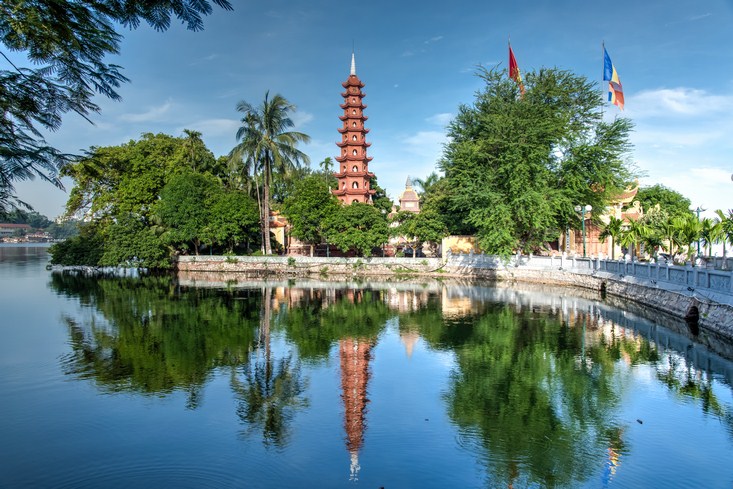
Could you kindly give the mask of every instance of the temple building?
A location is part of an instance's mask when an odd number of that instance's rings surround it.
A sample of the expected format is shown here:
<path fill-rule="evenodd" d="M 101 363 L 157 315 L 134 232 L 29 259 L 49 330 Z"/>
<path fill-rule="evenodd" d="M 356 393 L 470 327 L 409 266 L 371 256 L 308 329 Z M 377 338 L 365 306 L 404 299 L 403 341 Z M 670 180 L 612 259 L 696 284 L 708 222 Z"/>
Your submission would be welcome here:
<path fill-rule="evenodd" d="M 356 202 L 371 203 L 376 190 L 372 190 L 371 180 L 375 175 L 369 171 L 368 165 L 372 158 L 367 156 L 367 148 L 371 145 L 366 140 L 366 134 L 370 131 L 363 126 L 368 117 L 363 114 L 365 106 L 362 99 L 367 95 L 360 90 L 365 86 L 356 75 L 354 52 L 352 54 L 350 75 L 342 85 L 346 90 L 341 94 L 345 101 L 340 106 L 344 112 L 340 118 L 344 125 L 338 129 L 342 139 L 336 144 L 340 149 L 340 155 L 334 159 L 338 160 L 339 168 L 334 174 L 338 181 L 338 188 L 332 191 L 344 205 Z"/>
<path fill-rule="evenodd" d="M 403 211 L 418 213 L 420 212 L 420 200 L 418 195 L 412 186 L 412 182 L 409 176 L 407 178 L 405 190 L 400 194 L 399 198 L 399 202 L 400 210 Z"/>

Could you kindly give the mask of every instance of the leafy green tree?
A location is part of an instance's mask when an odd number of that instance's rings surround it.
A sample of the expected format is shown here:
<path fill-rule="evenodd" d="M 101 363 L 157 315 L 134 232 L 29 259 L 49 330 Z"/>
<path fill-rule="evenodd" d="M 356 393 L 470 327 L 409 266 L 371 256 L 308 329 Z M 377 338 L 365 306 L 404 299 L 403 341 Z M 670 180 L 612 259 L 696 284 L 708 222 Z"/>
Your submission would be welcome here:
<path fill-rule="evenodd" d="M 186 173 L 176 174 L 170 179 L 160 193 L 160 200 L 157 204 L 156 213 L 160 216 L 162 223 L 166 228 L 165 235 L 166 241 L 176 247 L 190 248 L 198 256 L 206 226 L 210 223 L 212 216 L 210 205 L 220 187 L 216 179 L 210 174 Z"/>
<path fill-rule="evenodd" d="M 79 222 L 75 220 L 65 220 L 64 222 L 58 223 L 52 223 L 45 229 L 53 239 L 67 239 L 79 235 Z"/>
<path fill-rule="evenodd" d="M 0 211 L 26 205 L 14 195 L 14 182 L 37 176 L 62 188 L 57 171 L 75 158 L 48 145 L 42 135 L 43 130 L 57 130 L 61 125 L 63 115 L 73 111 L 88 120 L 89 115 L 101 111 L 94 98 L 98 94 L 114 100 L 120 99 L 117 89 L 128 80 L 121 72 L 121 66 L 105 62 L 105 56 L 118 54 L 122 35 L 117 32 L 120 27 L 137 28 L 142 20 L 161 32 L 167 30 L 173 18 L 182 21 L 189 30 L 197 31 L 203 28 L 202 16 L 212 14 L 211 2 L 205 0 L 141 1 L 102 0 L 93 2 L 79 2 L 71 0 L 4 0 L 0 9 L 0 40 L 7 49 L 25 56 L 25 66 L 3 55 L 12 69 L 0 71 L 0 198 Z M 228 0 L 213 0 L 214 4 L 226 10 L 232 10 Z"/>
<path fill-rule="evenodd" d="M 273 172 L 286 173 L 303 163 L 309 164 L 309 157 L 295 147 L 301 142 L 306 143 L 311 140 L 306 134 L 295 131 L 287 131 L 295 125 L 289 115 L 296 108 L 278 93 L 270 99 L 268 91 L 262 104 L 256 107 L 245 101 L 240 101 L 237 105 L 236 110 L 242 113 L 241 125 L 235 137 L 239 143 L 230 153 L 232 160 L 239 163 L 242 169 L 241 173 L 248 173 L 246 168 L 252 168 L 253 173 L 262 175 L 262 184 L 261 217 L 263 225 L 263 241 L 265 254 L 271 254 L 269 215 L 270 211 L 270 188 Z"/>
<path fill-rule="evenodd" d="M 604 241 L 608 238 L 611 238 L 611 252 L 612 250 L 611 259 L 614 260 L 615 258 L 615 245 L 617 241 L 620 237 L 622 233 L 623 221 L 619 219 L 614 216 L 610 216 L 609 223 L 604 226 L 599 236 L 599 240 Z"/>
<path fill-rule="evenodd" d="M 260 228 L 259 211 L 256 202 L 249 196 L 242 192 L 234 190 L 220 190 L 214 194 L 212 201 L 207 204 L 210 208 L 210 216 L 208 224 L 204 228 L 204 241 L 216 245 L 223 246 L 226 252 L 232 253 L 237 246 L 244 243 L 246 252 L 251 252 L 251 245 L 258 244 L 260 237 Z"/>
<path fill-rule="evenodd" d="M 310 245 L 310 255 L 313 256 L 314 245 L 320 244 L 324 240 L 327 220 L 333 214 L 339 211 L 339 201 L 332 193 L 327 178 L 321 175 L 311 175 L 296 183 L 293 194 L 284 201 L 283 212 L 291 226 L 291 235 L 304 243 Z"/>
<path fill-rule="evenodd" d="M 183 143 L 181 150 L 184 154 L 183 159 L 189 168 L 195 172 L 204 172 L 206 171 L 213 172 L 216 166 L 216 160 L 213 154 L 206 147 L 201 137 L 203 133 L 187 129 L 184 129 L 184 134 Z"/>
<path fill-rule="evenodd" d="M 389 232 L 385 214 L 372 205 L 361 203 L 353 203 L 350 205 L 337 207 L 335 212 L 327 219 L 325 232 L 328 242 L 338 247 L 341 251 L 346 252 L 353 250 L 360 256 L 371 256 L 373 250 L 388 242 Z"/>
<path fill-rule="evenodd" d="M 49 249 L 52 264 L 67 266 L 74 266 L 78 265 L 89 266 L 99 266 L 104 250 L 104 240 L 103 235 L 95 224 L 90 224 L 81 227 L 78 235 L 52 245 Z"/>
<path fill-rule="evenodd" d="M 439 243 L 443 238 L 449 234 L 446 226 L 439 215 L 435 210 L 429 208 L 423 210 L 419 213 L 404 211 L 399 212 L 391 221 L 398 226 L 390 228 L 392 235 L 402 237 L 408 241 L 411 245 L 413 250 L 413 257 L 415 257 L 417 248 L 421 247 L 426 242 Z"/>
<path fill-rule="evenodd" d="M 637 192 L 636 199 L 640 202 L 642 207 L 646 213 L 650 212 L 658 203 L 661 210 L 665 212 L 671 217 L 683 216 L 692 213 L 690 200 L 685 197 L 680 193 L 664 186 L 665 185 L 657 184 L 652 186 L 642 187 Z"/>
<path fill-rule="evenodd" d="M 118 216 L 115 220 L 106 230 L 104 241 L 104 252 L 98 264 L 106 266 L 125 266 L 164 269 L 170 268 L 171 264 L 169 251 L 165 243 L 156 229 L 148 225 L 146 220 L 132 214 Z"/>
<path fill-rule="evenodd" d="M 503 71 L 482 69 L 479 74 L 485 85 L 477 94 L 473 106 L 462 105 L 449 128 L 450 139 L 440 164 L 447 182 L 447 206 L 454 217 L 462 222 L 462 229 L 476 234 L 483 251 L 505 255 L 517 250 L 532 251 L 555 239 L 568 222 L 579 222 L 573 208 L 577 203 L 589 204 L 598 209 L 605 208 L 613 195 L 623 190 L 632 175 L 626 159 L 630 148 L 628 140 L 632 125 L 629 120 L 620 118 L 610 123 L 603 122 L 601 115 L 602 99 L 594 85 L 582 76 L 556 69 L 544 69 L 526 75 L 524 96 L 520 96 L 516 85 Z"/>
<path fill-rule="evenodd" d="M 372 198 L 372 205 L 377 209 L 386 214 L 390 212 L 392 208 L 393 204 L 392 200 L 388 197 L 385 190 L 381 187 L 379 185 L 375 176 L 370 183 L 370 188 L 376 191 Z"/>

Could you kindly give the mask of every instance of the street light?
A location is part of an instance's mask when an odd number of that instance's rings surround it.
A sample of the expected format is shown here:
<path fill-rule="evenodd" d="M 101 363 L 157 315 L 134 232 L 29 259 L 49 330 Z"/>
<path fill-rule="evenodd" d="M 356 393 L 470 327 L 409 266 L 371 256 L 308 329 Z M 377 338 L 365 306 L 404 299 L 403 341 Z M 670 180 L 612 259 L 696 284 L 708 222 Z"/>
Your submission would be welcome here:
<path fill-rule="evenodd" d="M 698 206 L 694 211 L 697 215 L 697 219 L 699 222 L 700 218 L 700 213 L 706 211 L 706 209 L 704 209 L 700 206 Z M 698 237 L 697 242 L 697 255 L 699 258 L 700 254 L 700 240 Z"/>
<path fill-rule="evenodd" d="M 583 248 L 583 257 L 586 257 L 586 233 L 585 218 L 586 212 L 592 212 L 592 205 L 575 205 L 575 211 L 581 214 L 582 226 Z"/>

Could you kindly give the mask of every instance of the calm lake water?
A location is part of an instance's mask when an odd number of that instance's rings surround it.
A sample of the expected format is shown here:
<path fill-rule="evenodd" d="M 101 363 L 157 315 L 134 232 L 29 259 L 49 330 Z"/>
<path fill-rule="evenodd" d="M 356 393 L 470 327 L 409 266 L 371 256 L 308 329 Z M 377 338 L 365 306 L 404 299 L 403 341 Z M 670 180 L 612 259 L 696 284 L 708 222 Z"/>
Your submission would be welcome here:
<path fill-rule="evenodd" d="M 316 487 L 415 488 L 438 487 L 680 487 L 731 488 L 733 480 L 733 365 L 726 357 L 731 347 L 703 334 L 699 343 L 682 323 L 619 308 L 589 292 L 521 286 L 517 288 L 423 283 L 230 282 L 217 285 L 217 277 L 189 276 L 179 282 L 159 277 L 94 279 L 47 271 L 46 248 L 0 246 L 0 487 L 125 487 Z"/>

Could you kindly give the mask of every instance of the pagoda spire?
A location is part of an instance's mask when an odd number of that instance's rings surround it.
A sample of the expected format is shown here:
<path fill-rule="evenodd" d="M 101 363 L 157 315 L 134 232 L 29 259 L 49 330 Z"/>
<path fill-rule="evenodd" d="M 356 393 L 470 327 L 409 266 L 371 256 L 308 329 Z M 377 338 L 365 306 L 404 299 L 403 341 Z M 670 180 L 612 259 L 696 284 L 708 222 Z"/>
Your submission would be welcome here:
<path fill-rule="evenodd" d="M 351 66 L 350 71 L 350 75 L 356 75 L 355 55 L 354 51 L 352 49 Z"/>

